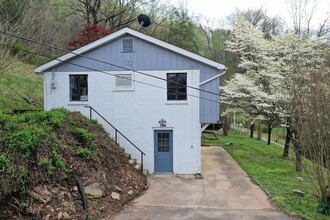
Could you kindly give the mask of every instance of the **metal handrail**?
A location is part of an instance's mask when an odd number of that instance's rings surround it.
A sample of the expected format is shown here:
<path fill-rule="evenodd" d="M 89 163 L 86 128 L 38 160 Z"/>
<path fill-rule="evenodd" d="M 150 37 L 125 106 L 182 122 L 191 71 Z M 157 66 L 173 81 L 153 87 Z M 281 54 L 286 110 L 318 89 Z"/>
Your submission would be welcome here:
<path fill-rule="evenodd" d="M 118 143 L 117 136 L 118 136 L 117 133 L 118 133 L 133 146 L 140 152 L 141 156 L 141 170 L 143 173 L 143 155 L 145 155 L 146 154 L 131 141 L 121 132 L 105 118 L 96 110 L 93 107 L 89 106 L 85 106 L 85 108 L 89 108 L 90 110 L 90 119 L 92 119 L 92 111 L 93 111 L 99 116 L 109 125 L 115 130 L 115 141 L 116 145 Z"/>

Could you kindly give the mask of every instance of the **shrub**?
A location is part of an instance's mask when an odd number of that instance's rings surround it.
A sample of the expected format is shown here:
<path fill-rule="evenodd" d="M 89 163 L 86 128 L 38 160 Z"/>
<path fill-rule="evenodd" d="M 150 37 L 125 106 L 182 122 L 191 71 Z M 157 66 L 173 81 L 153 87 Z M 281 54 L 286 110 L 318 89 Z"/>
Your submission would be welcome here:
<path fill-rule="evenodd" d="M 98 39 L 108 35 L 113 32 L 111 30 L 107 30 L 106 28 L 101 25 L 88 24 L 84 24 L 84 26 L 79 35 L 77 38 L 75 38 L 68 42 L 69 48 L 69 50 L 74 50 L 80 47 L 88 44 Z"/>
<path fill-rule="evenodd" d="M 326 201 L 320 201 L 317 208 L 318 212 L 324 215 L 328 215 L 326 216 L 330 215 L 330 202 Z"/>
<path fill-rule="evenodd" d="M 87 148 L 81 147 L 79 147 L 76 152 L 77 155 L 86 160 L 90 159 L 91 155 L 91 151 Z"/>
<path fill-rule="evenodd" d="M 58 169 L 62 171 L 68 171 L 68 170 L 61 155 L 57 153 L 57 151 L 53 149 L 52 152 L 52 157 L 51 159 L 47 158 L 42 158 L 44 159 L 39 160 L 38 165 L 41 166 L 45 166 L 47 169 L 48 174 L 52 174 L 56 169 Z"/>
<path fill-rule="evenodd" d="M 24 194 L 26 193 L 26 186 L 27 172 L 27 168 L 21 165 L 15 167 L 11 178 L 14 179 L 15 179 L 16 184 L 18 184 L 20 188 L 19 191 L 19 193 L 23 195 Z"/>
<path fill-rule="evenodd" d="M 63 120 L 68 113 L 68 110 L 64 109 L 54 109 L 50 111 L 33 112 L 24 114 L 21 116 L 21 120 L 27 123 L 31 124 L 33 123 L 42 124 L 46 127 L 51 128 L 56 128 Z"/>
<path fill-rule="evenodd" d="M 1 172 L 3 173 L 9 170 L 9 169 L 12 164 L 10 160 L 7 156 L 7 155 L 3 153 L 1 154 L 0 155 L 0 174 Z"/>
<path fill-rule="evenodd" d="M 73 132 L 76 137 L 80 143 L 84 145 L 88 148 L 90 149 L 94 149 L 96 146 L 95 141 L 94 143 L 95 136 L 96 135 L 94 135 L 85 129 L 83 128 L 75 128 Z"/>
<path fill-rule="evenodd" d="M 19 130 L 15 132 L 10 136 L 6 137 L 10 147 L 13 148 L 18 148 L 23 157 L 27 157 L 34 153 L 36 148 L 39 144 L 41 139 L 46 135 L 46 133 L 44 129 L 35 125 L 25 125 L 27 126 L 22 126 L 21 130 Z"/>
<path fill-rule="evenodd" d="M 60 154 L 59 154 L 54 150 L 52 151 L 53 159 L 53 160 L 55 167 L 63 171 L 68 171 L 64 162 L 63 159 Z"/>
<path fill-rule="evenodd" d="M 19 208 L 20 213 L 25 214 L 27 213 L 29 206 L 29 204 L 24 202 L 22 203 L 20 203 Z"/>
<path fill-rule="evenodd" d="M 6 125 L 6 123 L 9 118 L 9 116 L 5 114 L 0 110 L 0 124 L 2 128 L 5 123 Z"/>
<path fill-rule="evenodd" d="M 39 166 L 46 166 L 48 174 L 52 174 L 54 172 L 56 168 L 53 166 L 52 161 L 53 160 L 47 159 L 41 159 L 38 163 Z"/>
<path fill-rule="evenodd" d="M 3 127 L 4 134 L 2 138 L 5 144 L 14 149 L 18 149 L 23 157 L 27 157 L 34 153 L 35 149 L 39 146 L 40 141 L 45 137 L 48 132 L 59 125 L 67 115 L 68 111 L 63 109 L 59 109 L 46 112 L 31 112 L 19 115 L 8 117 L 10 116 L 3 116 L 0 112 L 0 125 L 3 124 L 2 129 Z"/>

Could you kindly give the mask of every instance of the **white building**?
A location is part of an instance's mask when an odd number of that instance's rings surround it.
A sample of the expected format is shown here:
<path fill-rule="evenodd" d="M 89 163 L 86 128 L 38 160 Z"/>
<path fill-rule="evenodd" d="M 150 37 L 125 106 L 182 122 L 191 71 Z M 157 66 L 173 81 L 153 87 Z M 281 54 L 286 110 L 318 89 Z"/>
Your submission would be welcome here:
<path fill-rule="evenodd" d="M 39 67 L 35 69 L 35 72 L 44 74 L 44 110 L 63 107 L 73 111 L 79 111 L 89 117 L 91 113 L 93 118 L 98 119 L 123 148 L 141 163 L 141 153 L 133 145 L 139 148 L 143 153 L 143 167 L 151 172 L 163 172 L 181 174 L 201 173 L 201 124 L 214 123 L 219 122 L 219 77 L 225 70 L 225 66 L 147 35 L 128 28 L 125 28 L 116 32 Z M 110 122 L 120 133 L 115 134 L 114 130 L 106 121 Z M 125 139 L 122 134 L 129 140 Z"/>

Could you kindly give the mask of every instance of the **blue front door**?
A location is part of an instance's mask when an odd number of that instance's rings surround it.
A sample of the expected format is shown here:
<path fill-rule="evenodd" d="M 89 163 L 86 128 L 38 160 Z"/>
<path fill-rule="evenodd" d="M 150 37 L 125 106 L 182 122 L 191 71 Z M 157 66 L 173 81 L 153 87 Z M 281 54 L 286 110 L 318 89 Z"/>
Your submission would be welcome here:
<path fill-rule="evenodd" d="M 155 172 L 166 172 L 173 173 L 173 131 L 165 130 L 157 130 L 159 131 L 154 131 L 154 156 Z"/>

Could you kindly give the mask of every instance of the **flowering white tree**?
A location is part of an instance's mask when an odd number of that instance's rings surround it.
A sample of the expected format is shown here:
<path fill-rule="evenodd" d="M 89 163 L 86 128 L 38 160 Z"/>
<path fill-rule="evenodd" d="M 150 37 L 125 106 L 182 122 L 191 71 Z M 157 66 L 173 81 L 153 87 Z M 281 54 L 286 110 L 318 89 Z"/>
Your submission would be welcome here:
<path fill-rule="evenodd" d="M 330 174 L 329 170 L 330 164 L 330 134 L 329 130 L 330 122 L 330 73 L 329 62 L 326 58 L 330 54 L 328 45 L 319 40 L 308 37 L 303 38 L 295 34 L 287 34 L 280 37 L 273 37 L 269 40 L 265 39 L 260 31 L 256 30 L 246 21 L 239 19 L 233 33 L 233 39 L 227 44 L 229 50 L 238 54 L 241 58 L 239 66 L 243 72 L 235 74 L 222 88 L 222 101 L 230 104 L 240 109 L 253 118 L 258 118 L 268 126 L 269 131 L 279 123 L 286 124 L 288 129 L 288 134 L 294 146 L 295 153 L 296 171 L 304 170 L 310 176 L 316 177 L 318 181 L 312 183 L 322 202 L 326 202 L 330 211 Z M 313 165 L 304 166 L 303 156 L 309 159 Z"/>
<path fill-rule="evenodd" d="M 268 145 L 271 141 L 271 132 L 274 127 L 280 125 L 281 111 L 279 111 L 278 103 L 279 97 L 277 92 L 283 78 L 276 70 L 277 66 L 275 54 L 275 44 L 274 40 L 264 38 L 264 33 L 254 27 L 242 18 L 238 18 L 237 23 L 233 31 L 233 37 L 227 44 L 227 50 L 237 54 L 241 59 L 239 66 L 242 70 L 243 73 L 238 73 L 223 87 L 222 100 L 244 110 L 253 119 L 258 119 L 268 127 Z"/>

